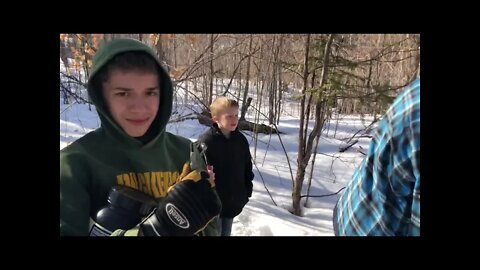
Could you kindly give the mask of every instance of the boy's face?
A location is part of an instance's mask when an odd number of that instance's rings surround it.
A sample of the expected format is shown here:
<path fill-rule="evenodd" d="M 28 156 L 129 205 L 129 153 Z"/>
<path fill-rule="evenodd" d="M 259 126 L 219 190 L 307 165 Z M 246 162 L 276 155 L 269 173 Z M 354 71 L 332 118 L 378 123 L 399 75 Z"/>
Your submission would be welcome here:
<path fill-rule="evenodd" d="M 109 75 L 108 81 L 103 83 L 103 94 L 107 107 L 115 122 L 129 135 L 133 137 L 138 137 L 144 135 L 155 118 L 160 104 L 160 92 L 158 78 L 158 74 L 133 71 L 113 70 Z"/>
<path fill-rule="evenodd" d="M 213 119 L 218 125 L 221 129 L 225 130 L 230 132 L 235 130 L 238 124 L 238 112 L 239 108 L 237 107 L 230 107 L 225 109 L 221 112 L 215 116 L 214 115 Z"/>

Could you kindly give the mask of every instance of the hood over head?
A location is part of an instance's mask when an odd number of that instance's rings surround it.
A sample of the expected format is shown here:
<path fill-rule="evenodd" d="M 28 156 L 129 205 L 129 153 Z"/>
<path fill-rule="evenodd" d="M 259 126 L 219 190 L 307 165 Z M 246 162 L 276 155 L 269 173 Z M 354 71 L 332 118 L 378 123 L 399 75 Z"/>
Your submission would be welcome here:
<path fill-rule="evenodd" d="M 131 39 L 116 39 L 103 44 L 99 48 L 94 57 L 88 81 L 87 90 L 91 100 L 95 106 L 100 118 L 102 126 L 108 133 L 120 139 L 137 145 L 142 143 L 140 141 L 128 135 L 114 120 L 108 110 L 101 91 L 102 83 L 100 78 L 98 78 L 98 74 L 102 72 L 110 61 L 116 56 L 125 52 L 138 51 L 144 52 L 153 58 L 158 65 L 158 72 L 160 92 L 160 105 L 156 116 L 152 123 L 143 140 L 148 144 L 152 143 L 163 133 L 171 115 L 173 95 L 173 89 L 171 80 L 168 74 L 160 62 L 155 52 L 147 45 L 137 40 Z"/>

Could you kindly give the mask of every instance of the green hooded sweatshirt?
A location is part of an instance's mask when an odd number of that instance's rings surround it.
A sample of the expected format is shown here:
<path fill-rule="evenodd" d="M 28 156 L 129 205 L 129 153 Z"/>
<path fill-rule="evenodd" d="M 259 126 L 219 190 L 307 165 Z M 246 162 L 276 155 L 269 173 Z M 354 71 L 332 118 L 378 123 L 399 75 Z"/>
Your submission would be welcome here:
<path fill-rule="evenodd" d="M 154 52 L 146 45 L 136 40 L 126 39 L 119 39 L 110 42 L 99 49 L 94 57 L 87 90 L 101 121 L 101 127 L 85 135 L 60 151 L 60 235 L 87 235 L 98 211 L 108 205 L 107 199 L 110 189 L 116 185 L 127 186 L 144 192 L 155 198 L 161 199 L 165 196 L 168 188 L 176 183 L 183 166 L 190 158 L 190 140 L 164 131 L 171 114 L 173 90 L 171 79 L 159 62 Z M 139 140 L 130 136 L 113 120 L 108 112 L 100 89 L 95 89 L 92 80 L 103 66 L 116 55 L 128 51 L 142 51 L 151 55 L 157 62 L 160 68 L 159 80 L 160 84 L 160 105 L 157 115 L 147 133 L 150 140 L 144 144 Z"/>

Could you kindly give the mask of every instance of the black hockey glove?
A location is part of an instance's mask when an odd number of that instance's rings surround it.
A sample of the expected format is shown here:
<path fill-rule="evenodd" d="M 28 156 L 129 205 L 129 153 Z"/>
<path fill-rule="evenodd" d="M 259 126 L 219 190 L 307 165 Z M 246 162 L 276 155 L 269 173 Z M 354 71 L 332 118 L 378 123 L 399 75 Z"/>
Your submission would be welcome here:
<path fill-rule="evenodd" d="M 209 176 L 207 172 L 196 170 L 190 171 L 190 166 L 187 162 L 184 166 L 179 182 L 170 188 L 165 198 L 162 199 L 157 208 L 140 226 L 139 231 L 139 236 L 192 236 L 196 233 L 204 229 L 221 211 L 221 202 L 213 186 L 208 180 Z"/>

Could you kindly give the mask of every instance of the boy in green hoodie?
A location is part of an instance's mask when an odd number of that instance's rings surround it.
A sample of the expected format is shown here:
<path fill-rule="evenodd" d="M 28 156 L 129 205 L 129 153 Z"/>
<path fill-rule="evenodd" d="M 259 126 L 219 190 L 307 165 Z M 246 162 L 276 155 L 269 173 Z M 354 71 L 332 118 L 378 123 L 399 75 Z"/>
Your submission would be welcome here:
<path fill-rule="evenodd" d="M 192 160 L 198 160 L 198 150 L 188 139 L 166 132 L 165 128 L 171 114 L 173 90 L 172 83 L 168 74 L 162 67 L 155 53 L 146 45 L 139 41 L 131 39 L 117 39 L 100 47 L 93 59 L 87 90 L 101 120 L 101 127 L 77 140 L 60 151 L 60 235 L 109 235 L 116 230 L 129 231 L 128 235 L 163 236 L 192 235 L 217 235 L 214 219 L 220 211 L 221 205 L 214 189 L 214 183 L 202 166 L 189 167 Z"/>

